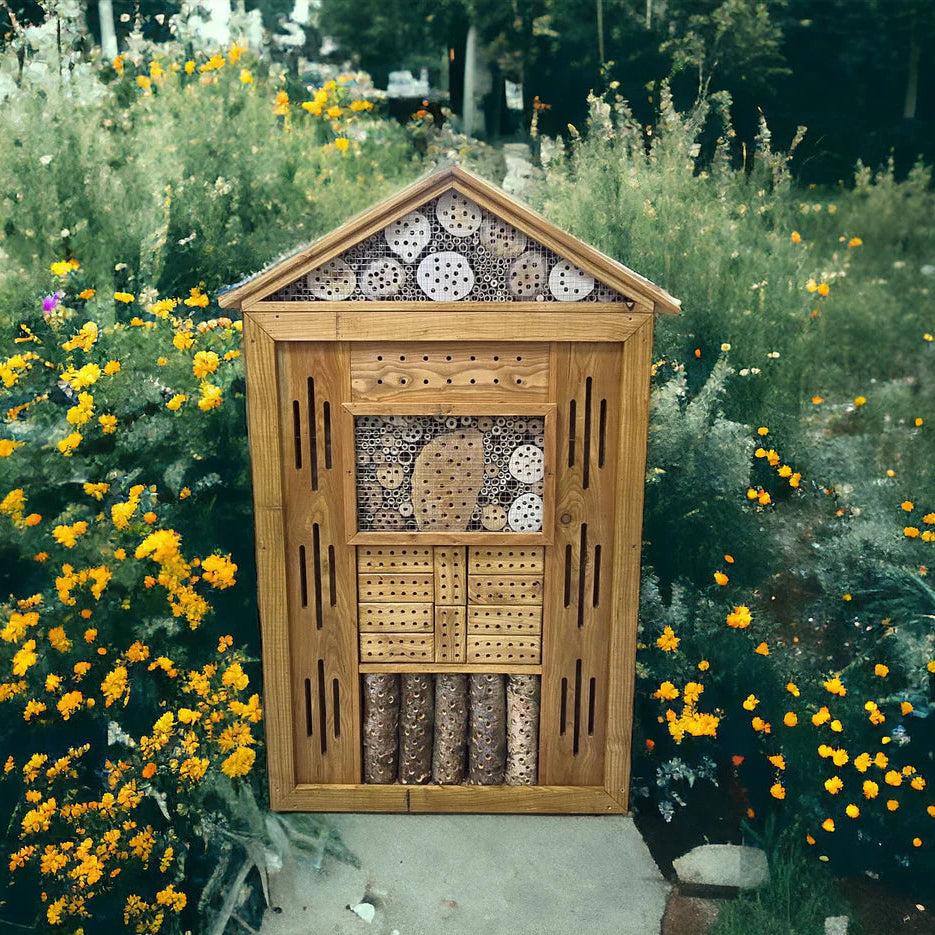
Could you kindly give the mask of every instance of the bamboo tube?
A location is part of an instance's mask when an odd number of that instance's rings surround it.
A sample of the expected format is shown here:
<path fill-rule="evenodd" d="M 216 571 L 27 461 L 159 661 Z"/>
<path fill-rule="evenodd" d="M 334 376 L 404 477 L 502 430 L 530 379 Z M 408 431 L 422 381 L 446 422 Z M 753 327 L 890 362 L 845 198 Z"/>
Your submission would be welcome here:
<path fill-rule="evenodd" d="M 443 674 L 436 675 L 434 747 L 432 765 L 432 780 L 438 784 L 458 784 L 464 782 L 468 717 L 468 699 L 467 674 Z"/>
<path fill-rule="evenodd" d="M 431 674 L 402 674 L 402 696 L 400 712 L 400 782 L 407 784 L 424 784 L 430 782 L 432 774 L 434 712 L 434 680 Z"/>
<path fill-rule="evenodd" d="M 473 784 L 498 785 L 503 783 L 506 749 L 504 676 L 500 674 L 485 674 L 470 675 L 469 771 L 468 782 Z"/>
<path fill-rule="evenodd" d="M 396 781 L 398 762 L 398 742 L 397 738 L 400 700 L 399 676 L 395 674 L 364 674 L 363 723 L 363 770 L 365 783 L 391 784 Z"/>
<path fill-rule="evenodd" d="M 505 774 L 505 783 L 509 785 L 535 785 L 537 778 L 538 742 L 540 703 L 540 677 L 535 675 L 513 675 L 507 677 L 506 692 L 507 732 L 507 754 Z"/>

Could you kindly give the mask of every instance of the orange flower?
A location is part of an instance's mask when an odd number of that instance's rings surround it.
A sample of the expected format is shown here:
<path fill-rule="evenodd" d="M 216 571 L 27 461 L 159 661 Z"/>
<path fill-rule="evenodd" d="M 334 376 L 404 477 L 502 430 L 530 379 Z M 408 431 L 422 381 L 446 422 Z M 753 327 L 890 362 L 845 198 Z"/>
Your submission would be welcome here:
<path fill-rule="evenodd" d="M 729 580 L 728 576 L 720 571 L 716 571 L 713 576 L 716 583 L 720 586 L 724 586 L 728 584 Z"/>

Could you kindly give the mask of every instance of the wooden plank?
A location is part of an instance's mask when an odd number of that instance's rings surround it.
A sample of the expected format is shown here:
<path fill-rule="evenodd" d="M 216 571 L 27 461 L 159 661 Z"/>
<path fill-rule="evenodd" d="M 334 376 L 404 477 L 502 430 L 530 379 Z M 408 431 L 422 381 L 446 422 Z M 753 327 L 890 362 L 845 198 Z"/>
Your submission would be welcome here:
<path fill-rule="evenodd" d="M 480 542 L 491 545 L 515 545 L 520 546 L 545 545 L 549 543 L 551 538 L 550 531 L 530 533 L 520 532 L 496 532 L 478 531 L 446 532 L 410 532 L 402 531 L 358 532 L 349 539 L 350 543 L 358 546 L 377 547 L 386 547 L 403 545 L 416 548 L 421 547 L 426 548 L 432 545 L 471 545 Z"/>
<path fill-rule="evenodd" d="M 250 393 L 247 414 L 255 519 L 255 544 L 258 580 L 258 605 L 261 624 L 267 764 L 271 806 L 276 809 L 296 783 L 292 726 L 291 670 L 286 579 L 283 555 L 282 485 L 280 471 L 280 440 L 276 418 L 269 415 L 278 411 L 275 346 L 273 340 L 246 315 L 244 322 L 243 342 L 246 378 Z"/>
<path fill-rule="evenodd" d="M 340 405 L 349 395 L 346 346 L 307 343 L 278 346 L 279 413 L 267 413 L 280 427 L 287 596 L 289 608 L 293 727 L 297 781 L 304 782 L 347 782 L 360 778 L 360 763 L 355 560 L 353 548 L 348 546 L 342 504 L 347 456 L 354 457 L 347 444 L 349 416 Z"/>
<path fill-rule="evenodd" d="M 522 636 L 509 634 L 500 636 L 467 635 L 467 662 L 486 662 L 508 666 L 520 663 L 539 664 L 541 655 L 541 639 L 537 636 Z"/>
<path fill-rule="evenodd" d="M 435 625 L 435 658 L 436 662 L 457 663 L 462 663 L 466 661 L 466 617 L 464 606 L 437 606 L 434 613 Z"/>
<path fill-rule="evenodd" d="M 435 602 L 440 605 L 464 605 L 466 598 L 466 571 L 465 548 L 440 547 L 434 548 L 434 578 Z"/>
<path fill-rule="evenodd" d="M 467 607 L 467 626 L 469 635 L 490 636 L 496 634 L 530 634 L 541 635 L 542 623 L 542 607 L 535 605 L 508 605 L 504 606 L 472 604 Z"/>
<path fill-rule="evenodd" d="M 434 660 L 434 633 L 410 634 L 394 633 L 390 634 L 360 633 L 360 659 L 362 663 L 380 661 L 386 662 L 405 661 L 425 661 Z"/>
<path fill-rule="evenodd" d="M 548 393 L 549 345 L 469 343 L 441 347 L 436 343 L 422 345 L 410 342 L 355 344 L 351 352 L 351 385 L 353 400 L 404 401 L 422 397 L 435 402 L 452 394 L 463 393 L 476 399 L 478 394 L 489 394 L 502 405 L 508 405 L 510 399 L 545 399 Z"/>
<path fill-rule="evenodd" d="M 607 717 L 604 774 L 604 787 L 623 809 L 628 809 L 639 596 L 643 506 L 650 391 L 649 374 L 652 360 L 653 324 L 652 320 L 624 345 L 620 392 L 621 432 L 616 484 L 620 491 L 613 517 L 617 546 L 618 572 L 614 577 L 610 603 L 617 609 L 615 625 L 609 639 Z"/>
<path fill-rule="evenodd" d="M 623 810 L 619 803 L 609 796 L 602 787 L 564 786 L 429 786 L 409 787 L 409 811 L 423 813 L 450 812 L 544 814 L 621 814 Z"/>
<path fill-rule="evenodd" d="M 418 572 L 433 573 L 435 567 L 432 547 L 412 548 L 388 547 L 357 548 L 357 565 L 359 573 L 408 572 Z"/>
<path fill-rule="evenodd" d="M 543 599 L 543 577 L 539 575 L 468 575 L 468 599 L 470 604 L 525 604 L 530 605 L 541 604 Z"/>
<path fill-rule="evenodd" d="M 359 603 L 358 608 L 359 629 L 361 633 L 400 632 L 434 632 L 434 607 L 432 603 L 420 602 L 422 603 Z"/>
<path fill-rule="evenodd" d="M 443 401 L 433 402 L 428 400 L 415 402 L 354 402 L 345 404 L 345 408 L 354 415 L 408 415 L 429 416 L 468 415 L 489 416 L 491 401 L 480 393 L 466 393 L 455 401 L 449 396 Z M 509 400 L 509 411 L 503 415 L 516 416 L 540 416 L 548 418 L 550 412 L 554 411 L 554 406 L 544 402 L 534 402 Z M 494 402 L 502 403 L 502 399 Z"/>
<path fill-rule="evenodd" d="M 544 550 L 540 548 L 519 548 L 515 549 L 493 548 L 474 546 L 468 550 L 468 566 L 470 574 L 542 574 L 544 567 Z"/>
<path fill-rule="evenodd" d="M 408 808 L 408 788 L 400 785 L 345 784 L 299 784 L 292 788 L 279 804 L 275 811 L 322 812 L 406 812 Z"/>
<path fill-rule="evenodd" d="M 404 602 L 433 602 L 435 593 L 435 575 L 406 573 L 408 574 L 358 574 L 358 600 L 362 603 L 385 602 L 397 603 Z"/>
<path fill-rule="evenodd" d="M 459 673 L 504 673 L 505 669 L 502 664 L 471 663 L 448 663 L 432 661 L 430 662 L 395 662 L 361 663 L 358 670 L 362 673 L 430 673 L 436 672 Z M 541 673 L 541 665 L 533 664 L 521 664 L 509 666 L 509 674 L 526 674 L 537 675 Z"/>
<path fill-rule="evenodd" d="M 395 303 L 389 311 L 374 311 L 369 303 L 337 303 L 341 309 L 334 310 L 334 304 L 316 303 L 316 311 L 250 312 L 258 324 L 278 342 L 315 341 L 340 341 L 355 342 L 398 341 L 400 334 L 406 334 L 414 341 L 447 342 L 510 342 L 520 334 L 525 342 L 562 341 L 621 342 L 641 326 L 647 315 L 629 312 L 611 311 L 569 314 L 567 310 L 541 311 L 542 303 L 538 303 L 536 312 L 518 308 L 519 303 L 484 303 L 483 310 L 453 302 L 451 308 L 440 307 L 444 303 L 427 303 L 419 311 L 411 311 L 416 303 Z"/>
<path fill-rule="evenodd" d="M 544 783 L 593 785 L 604 781 L 604 747 L 607 710 L 609 641 L 615 622 L 615 602 L 611 597 L 616 565 L 614 527 L 620 419 L 620 348 L 602 344 L 556 345 L 552 380 L 557 424 L 556 488 L 554 545 L 547 550 L 545 579 L 547 583 L 543 624 L 543 670 L 540 733 L 539 779 Z"/>

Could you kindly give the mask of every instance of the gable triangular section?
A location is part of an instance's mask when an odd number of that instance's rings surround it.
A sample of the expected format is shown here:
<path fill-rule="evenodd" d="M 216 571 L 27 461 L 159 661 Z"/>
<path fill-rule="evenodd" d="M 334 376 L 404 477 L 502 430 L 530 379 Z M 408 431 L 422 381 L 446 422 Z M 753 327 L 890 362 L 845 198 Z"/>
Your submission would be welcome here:
<path fill-rule="evenodd" d="M 278 264 L 219 297 L 222 307 L 247 306 L 262 301 L 281 303 L 354 302 L 457 302 L 618 303 L 628 310 L 678 312 L 680 303 L 648 280 L 564 232 L 497 189 L 458 167 L 449 167 L 419 181 L 391 199 L 349 221 L 306 250 Z"/>

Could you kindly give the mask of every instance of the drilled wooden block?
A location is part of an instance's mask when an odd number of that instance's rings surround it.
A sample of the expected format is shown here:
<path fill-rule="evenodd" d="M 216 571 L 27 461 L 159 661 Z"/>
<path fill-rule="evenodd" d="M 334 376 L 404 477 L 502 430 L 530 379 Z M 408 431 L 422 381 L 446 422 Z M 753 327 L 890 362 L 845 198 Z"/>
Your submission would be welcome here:
<path fill-rule="evenodd" d="M 540 677 L 535 675 L 508 675 L 506 686 L 507 732 L 507 755 L 504 782 L 509 785 L 534 785 L 537 779 L 540 699 Z"/>
<path fill-rule="evenodd" d="M 398 740 L 397 736 L 400 700 L 400 678 L 397 674 L 380 674 L 363 675 L 363 782 L 368 783 L 392 783 L 396 781 L 398 766 Z"/>
<path fill-rule="evenodd" d="M 525 664 L 539 664 L 541 657 L 541 639 L 537 637 L 510 636 L 498 637 L 474 636 L 470 634 L 467 638 L 467 663 L 493 663 L 506 665 Z"/>
<path fill-rule="evenodd" d="M 543 576 L 525 575 L 505 575 L 501 576 L 479 575 L 468 575 L 468 598 L 470 604 L 499 605 L 525 604 L 530 605 L 541 605 L 543 597 Z"/>
<path fill-rule="evenodd" d="M 471 547 L 469 551 L 468 568 L 470 574 L 484 576 L 506 574 L 533 574 L 542 575 L 544 567 L 544 548 L 485 548 Z"/>
<path fill-rule="evenodd" d="M 398 633 L 432 632 L 434 628 L 434 611 L 432 603 L 360 603 L 358 607 L 358 625 L 360 633 L 379 633 L 383 632 Z"/>
<path fill-rule="evenodd" d="M 504 676 L 500 674 L 471 674 L 469 678 L 470 704 L 469 712 L 469 764 L 468 783 L 484 785 L 498 785 L 503 783 L 505 770 L 506 746 L 505 721 L 506 721 Z"/>
<path fill-rule="evenodd" d="M 440 673 L 436 676 L 434 745 L 432 767 L 432 781 L 437 784 L 458 784 L 464 781 L 466 770 L 467 738 L 469 705 L 468 676 L 460 673 Z"/>
<path fill-rule="evenodd" d="M 483 442 L 481 432 L 472 428 L 464 428 L 436 436 L 422 448 L 414 464 L 412 478 L 412 500 L 416 525 L 420 531 L 465 531 L 470 523 L 483 482 L 484 472 Z"/>
<path fill-rule="evenodd" d="M 437 604 L 446 605 L 464 605 L 466 597 L 466 564 L 464 547 L 435 547 L 434 552 L 434 599 Z"/>
<path fill-rule="evenodd" d="M 397 603 L 414 603 L 433 602 L 435 593 L 434 575 L 418 574 L 401 574 L 379 575 L 367 574 L 358 576 L 358 600 L 362 603 L 380 602 Z"/>
<path fill-rule="evenodd" d="M 542 626 L 542 605 L 485 605 L 471 604 L 467 610 L 467 629 L 469 635 L 490 637 L 506 635 L 540 635 Z"/>
<path fill-rule="evenodd" d="M 434 724 L 434 677 L 430 674 L 405 674 L 401 675 L 400 742 L 400 755 L 399 774 L 400 782 L 407 784 L 425 784 L 431 780 Z"/>
<path fill-rule="evenodd" d="M 388 662 L 413 662 L 432 661 L 434 657 L 434 637 L 433 633 L 408 635 L 404 634 L 371 634 L 361 633 L 360 638 L 360 662 L 365 663 Z"/>
<path fill-rule="evenodd" d="M 357 548 L 358 564 L 358 572 L 362 574 L 397 572 L 424 572 L 431 573 L 433 569 L 433 550 L 429 548 L 401 547 L 379 547 L 361 546 Z"/>
<path fill-rule="evenodd" d="M 466 612 L 464 606 L 456 607 L 435 606 L 435 658 L 437 662 L 447 662 L 451 663 L 464 662 L 466 658 Z"/>

